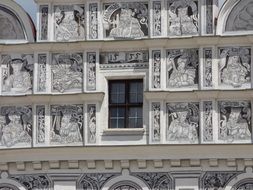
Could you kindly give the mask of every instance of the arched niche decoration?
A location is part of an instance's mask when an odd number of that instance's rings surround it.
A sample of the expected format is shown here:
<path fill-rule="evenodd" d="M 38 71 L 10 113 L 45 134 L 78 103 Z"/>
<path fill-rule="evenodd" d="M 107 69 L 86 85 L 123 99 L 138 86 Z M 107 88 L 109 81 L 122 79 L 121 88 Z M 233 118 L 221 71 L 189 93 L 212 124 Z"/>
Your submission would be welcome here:
<path fill-rule="evenodd" d="M 115 177 L 110 180 L 104 184 L 103 189 L 104 190 L 149 190 L 148 186 L 141 180 L 133 176 L 129 175 L 128 170 L 127 172 L 123 171 L 121 176 Z"/>
<path fill-rule="evenodd" d="M 15 186 L 10 184 L 5 183 L 1 183 L 0 186 L 0 190 L 19 190 L 18 187 Z"/>
<path fill-rule="evenodd" d="M 34 26 L 31 19 L 23 9 L 22 7 L 12 0 L 5 0 L 0 2 L 0 24 L 1 22 L 0 29 L 0 42 L 12 43 L 17 41 L 20 42 L 34 42 L 34 30 L 35 32 Z"/>
<path fill-rule="evenodd" d="M 228 183 L 224 189 L 225 190 L 252 190 L 253 188 L 253 172 L 252 168 L 248 167 L 250 168 L 246 168 L 245 173 L 240 174 L 235 177 Z"/>
<path fill-rule="evenodd" d="M 221 9 L 221 10 L 218 17 L 217 30 L 217 35 L 236 35 L 249 34 L 253 34 L 253 1 L 251 0 L 227 0 Z"/>

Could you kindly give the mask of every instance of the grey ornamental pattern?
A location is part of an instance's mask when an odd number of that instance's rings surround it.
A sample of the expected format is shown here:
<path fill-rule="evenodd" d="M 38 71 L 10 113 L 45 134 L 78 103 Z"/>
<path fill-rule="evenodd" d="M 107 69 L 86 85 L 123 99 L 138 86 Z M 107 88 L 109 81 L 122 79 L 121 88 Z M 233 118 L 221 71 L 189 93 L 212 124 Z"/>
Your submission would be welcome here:
<path fill-rule="evenodd" d="M 161 116 L 160 112 L 161 110 L 161 106 L 159 102 L 155 103 L 155 102 L 151 104 L 152 108 L 152 122 L 153 126 L 152 131 L 152 141 L 155 142 L 159 142 L 161 138 L 161 128 L 160 124 L 161 120 Z"/>
<path fill-rule="evenodd" d="M 45 121 L 45 106 L 43 105 L 39 105 L 37 106 L 36 107 L 36 118 L 37 116 L 36 123 L 36 128 L 37 126 L 36 133 L 36 142 L 37 144 L 41 144 L 45 143 L 45 134 L 46 130 Z"/>
<path fill-rule="evenodd" d="M 153 81 L 152 87 L 156 89 L 159 88 L 157 89 L 161 88 L 161 51 L 157 50 L 153 50 L 155 51 L 152 51 L 152 56 L 153 60 L 152 67 L 152 83 Z"/>
<path fill-rule="evenodd" d="M 44 5 L 40 6 L 40 17 L 41 15 L 40 24 L 40 40 L 48 40 L 48 22 L 49 10 L 48 5 Z"/>
<path fill-rule="evenodd" d="M 46 70 L 47 62 L 47 55 L 45 54 L 39 54 L 38 57 L 38 76 L 37 91 L 40 92 L 45 92 L 46 90 L 47 74 L 47 68 Z"/>
<path fill-rule="evenodd" d="M 204 119 L 203 124 L 203 141 L 206 142 L 212 142 L 214 137 L 213 136 L 213 103 L 210 101 L 204 101 L 203 104 L 203 121 Z"/>

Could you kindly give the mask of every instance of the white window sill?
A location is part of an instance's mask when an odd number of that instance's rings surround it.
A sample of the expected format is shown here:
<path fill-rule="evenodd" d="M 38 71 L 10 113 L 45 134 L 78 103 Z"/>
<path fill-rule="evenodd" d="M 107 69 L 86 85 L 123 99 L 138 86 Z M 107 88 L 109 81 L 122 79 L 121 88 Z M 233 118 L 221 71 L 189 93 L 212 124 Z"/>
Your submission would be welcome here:
<path fill-rule="evenodd" d="M 143 135 L 145 131 L 145 129 L 143 128 L 120 128 L 122 129 L 116 128 L 118 129 L 107 129 L 103 131 L 103 134 L 106 135 Z"/>

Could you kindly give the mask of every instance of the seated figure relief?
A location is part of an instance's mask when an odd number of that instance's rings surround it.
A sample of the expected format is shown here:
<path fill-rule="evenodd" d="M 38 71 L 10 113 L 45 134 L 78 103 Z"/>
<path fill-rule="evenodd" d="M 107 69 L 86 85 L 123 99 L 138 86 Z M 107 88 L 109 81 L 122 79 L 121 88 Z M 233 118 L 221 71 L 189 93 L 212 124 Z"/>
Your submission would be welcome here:
<path fill-rule="evenodd" d="M 199 107 L 198 103 L 171 103 L 167 104 L 168 121 L 167 136 L 167 140 L 182 143 L 180 142 L 194 143 L 198 143 L 199 127 Z"/>
<path fill-rule="evenodd" d="M 242 87 L 243 83 L 244 84 L 250 83 L 250 81 L 251 59 L 250 50 L 249 48 L 225 48 L 220 50 L 220 61 L 219 66 L 220 76 L 220 80 L 221 84 L 227 85 L 231 86 L 235 88 Z"/>
<path fill-rule="evenodd" d="M 106 34 L 106 37 L 121 38 L 140 38 L 148 35 L 148 4 L 146 3 L 132 2 L 134 3 L 119 3 L 105 4 L 104 17 L 103 16 L 104 22 L 104 26 Z"/>
<path fill-rule="evenodd" d="M 62 93 L 66 91 L 79 91 L 82 89 L 83 79 L 83 60 L 81 52 L 80 54 L 76 53 L 77 54 L 54 54 L 51 68 L 52 74 L 52 90 L 55 91 Z"/>
<path fill-rule="evenodd" d="M 198 33 L 198 7 L 197 2 L 196 2 L 192 0 L 170 0 L 168 3 L 168 25 L 169 35 L 172 36 L 193 35 L 199 34 Z"/>
<path fill-rule="evenodd" d="M 251 138 L 251 130 L 250 132 L 251 124 L 251 109 L 250 102 L 242 101 L 240 102 L 219 102 L 220 115 L 219 128 L 219 140 L 224 140 L 228 142 L 231 142 L 241 140 L 250 140 Z"/>
<path fill-rule="evenodd" d="M 197 86 L 198 82 L 198 51 L 193 49 L 194 50 L 169 50 L 167 54 L 168 55 L 167 60 L 167 86 L 170 87 L 176 88 L 183 87 L 193 87 Z"/>
<path fill-rule="evenodd" d="M 3 55 L 2 57 L 3 61 L 2 60 L 3 68 L 3 90 L 2 88 L 3 93 L 11 93 L 15 94 L 16 93 L 31 93 L 32 91 L 32 86 L 33 66 L 34 62 L 33 57 L 33 55 L 23 55 L 19 58 L 16 58 L 12 59 L 11 56 L 7 55 Z"/>
<path fill-rule="evenodd" d="M 1 145 L 4 146 L 8 147 L 12 147 L 19 144 L 24 144 L 28 146 L 31 144 L 32 138 L 32 108 L 28 106 L 26 107 L 2 107 L 1 110 L 1 118 L 0 122 L 1 124 L 0 129 L 0 133 Z"/>
<path fill-rule="evenodd" d="M 58 5 L 56 6 L 55 7 L 55 39 L 59 41 L 63 41 L 79 39 L 85 39 L 85 9 L 83 5 Z"/>
<path fill-rule="evenodd" d="M 66 106 L 62 105 L 64 106 L 52 106 L 51 109 L 52 120 L 51 131 L 51 136 L 50 138 L 52 143 L 62 144 L 75 143 L 81 143 L 83 138 L 82 136 L 83 130 L 83 110 L 82 105 L 76 105 Z"/>

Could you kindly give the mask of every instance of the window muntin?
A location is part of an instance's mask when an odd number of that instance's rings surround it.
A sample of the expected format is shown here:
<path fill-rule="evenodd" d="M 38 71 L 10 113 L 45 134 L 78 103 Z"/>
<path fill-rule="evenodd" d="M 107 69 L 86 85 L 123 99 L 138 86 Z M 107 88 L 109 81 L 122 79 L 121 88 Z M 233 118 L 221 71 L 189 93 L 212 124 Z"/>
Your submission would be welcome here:
<path fill-rule="evenodd" d="M 143 81 L 141 80 L 111 80 L 113 81 L 109 81 L 109 128 L 142 128 L 143 126 L 143 116 L 142 118 L 143 112 L 142 114 L 143 106 Z"/>

